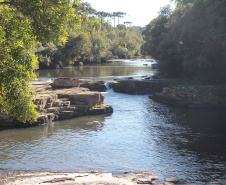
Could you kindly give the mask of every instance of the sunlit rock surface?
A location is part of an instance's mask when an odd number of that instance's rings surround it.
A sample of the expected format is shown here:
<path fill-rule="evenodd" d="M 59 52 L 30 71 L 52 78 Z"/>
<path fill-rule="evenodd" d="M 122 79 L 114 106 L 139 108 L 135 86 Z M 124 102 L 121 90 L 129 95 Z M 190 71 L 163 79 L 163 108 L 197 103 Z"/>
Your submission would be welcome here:
<path fill-rule="evenodd" d="M 125 172 L 124 175 L 118 176 L 114 176 L 109 172 L 87 171 L 83 171 L 81 172 L 24 172 L 12 172 L 0 175 L 0 184 L 7 185 L 47 185 L 87 185 L 135 185 L 139 184 L 154 185 L 174 185 L 178 184 L 183 185 L 195 185 L 195 183 L 190 183 L 183 179 L 174 177 L 170 178 L 166 178 L 164 182 L 159 182 L 158 177 L 154 174 L 150 172 L 137 172 L 133 173 L 129 172 Z M 219 180 L 219 181 L 203 183 L 201 184 L 209 185 L 213 184 L 218 185 L 226 185 L 226 180 Z"/>
<path fill-rule="evenodd" d="M 34 89 L 37 93 L 37 95 L 34 100 L 34 104 L 37 104 L 37 109 L 40 114 L 37 122 L 32 125 L 37 125 L 46 123 L 50 122 L 54 120 L 58 120 L 69 119 L 81 116 L 90 115 L 94 115 L 112 113 L 113 111 L 112 107 L 104 104 L 104 97 L 101 93 L 96 91 L 92 91 L 88 88 L 80 87 L 80 83 L 78 79 L 65 78 L 58 80 L 57 78 L 52 84 L 48 82 L 40 81 L 36 81 L 32 82 Z M 12 116 L 2 113 L 0 116 L 0 127 L 21 126 L 29 126 L 31 123 L 18 123 Z M 92 87 L 103 82 L 97 81 L 96 84 L 93 80 L 90 82 Z M 81 80 L 83 84 L 90 84 L 85 80 Z M 58 90 L 56 87 L 57 85 L 61 87 Z M 62 84 L 65 84 L 65 87 L 63 88 Z M 77 87 L 68 87 L 74 85 Z M 54 88 L 51 87 L 54 86 Z"/>
<path fill-rule="evenodd" d="M 68 78 L 57 78 L 59 79 L 55 79 L 51 85 L 54 88 L 64 88 L 81 87 L 87 88 L 91 91 L 97 91 L 102 92 L 106 91 L 106 87 L 104 81 L 98 80 L 86 79 Z"/>

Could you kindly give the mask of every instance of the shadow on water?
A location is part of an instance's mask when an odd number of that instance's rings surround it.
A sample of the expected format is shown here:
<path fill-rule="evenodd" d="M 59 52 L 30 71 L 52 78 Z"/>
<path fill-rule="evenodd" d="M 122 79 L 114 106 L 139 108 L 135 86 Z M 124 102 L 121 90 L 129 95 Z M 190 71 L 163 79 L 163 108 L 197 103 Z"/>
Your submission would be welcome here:
<path fill-rule="evenodd" d="M 204 182 L 224 178 L 226 178 L 225 170 L 226 168 L 226 147 L 225 143 L 226 139 L 226 110 L 210 109 L 195 109 L 179 108 L 158 103 L 158 107 L 154 105 L 157 103 L 150 100 L 151 104 L 147 104 L 147 108 L 150 112 L 155 113 L 158 118 L 153 123 L 153 115 L 146 125 L 148 131 L 151 136 L 151 140 L 155 137 L 157 145 L 162 153 L 163 160 L 162 163 L 167 166 L 167 175 L 180 176 L 192 182 L 199 181 Z M 163 161 L 167 159 L 167 163 Z"/>

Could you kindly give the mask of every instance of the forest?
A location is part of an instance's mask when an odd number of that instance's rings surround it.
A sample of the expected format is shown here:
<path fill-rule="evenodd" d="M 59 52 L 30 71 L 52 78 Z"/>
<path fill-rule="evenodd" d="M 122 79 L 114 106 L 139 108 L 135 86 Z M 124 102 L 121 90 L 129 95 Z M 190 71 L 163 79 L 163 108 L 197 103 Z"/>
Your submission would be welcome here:
<path fill-rule="evenodd" d="M 67 41 L 65 45 L 61 46 L 57 46 L 50 42 L 48 43 L 44 43 L 40 42 L 36 47 L 36 53 L 39 58 L 39 69 L 54 68 L 60 68 L 64 66 L 73 65 L 80 65 L 84 63 L 88 64 L 92 63 L 96 63 L 105 62 L 110 59 L 121 59 L 132 58 L 136 56 L 140 56 L 140 49 L 143 42 L 143 38 L 141 34 L 142 28 L 135 26 L 130 26 L 132 22 L 126 22 L 123 24 L 119 24 L 119 19 L 123 17 L 126 14 L 123 12 L 115 12 L 111 13 L 100 11 L 102 12 L 98 12 L 92 8 L 90 4 L 85 2 L 80 2 L 82 3 L 72 4 L 75 11 L 75 14 L 80 16 L 80 23 L 79 28 L 73 31 L 69 31 L 69 36 Z M 113 27 L 109 21 L 109 19 L 114 19 L 114 25 Z M 115 25 L 117 21 L 118 20 L 117 26 Z"/>
<path fill-rule="evenodd" d="M 170 6 L 163 7 L 159 12 L 159 15 L 147 25 L 144 32 L 145 42 L 142 48 L 144 53 L 150 55 L 158 61 L 158 66 L 161 73 L 167 77 L 173 77 L 187 79 L 194 81 L 198 80 L 203 83 L 226 83 L 226 75 L 225 71 L 226 67 L 226 0 L 176 0 L 177 5 L 174 11 Z"/>
<path fill-rule="evenodd" d="M 131 27 L 129 21 L 126 25 L 122 24 L 115 25 L 125 13 L 123 12 L 115 12 L 111 13 L 103 12 L 98 12 L 88 3 L 84 3 L 79 0 L 72 1 L 67 0 L 0 0 L 0 94 L 0 111 L 15 116 L 19 122 L 35 122 L 39 115 L 33 102 L 35 96 L 35 92 L 30 86 L 30 82 L 36 78 L 34 71 L 39 69 L 58 68 L 70 65 L 75 65 L 84 63 L 102 62 L 114 58 L 131 58 L 140 54 L 140 50 L 143 40 L 140 27 Z M 111 17 L 114 19 L 114 27 L 106 21 L 106 17 Z"/>

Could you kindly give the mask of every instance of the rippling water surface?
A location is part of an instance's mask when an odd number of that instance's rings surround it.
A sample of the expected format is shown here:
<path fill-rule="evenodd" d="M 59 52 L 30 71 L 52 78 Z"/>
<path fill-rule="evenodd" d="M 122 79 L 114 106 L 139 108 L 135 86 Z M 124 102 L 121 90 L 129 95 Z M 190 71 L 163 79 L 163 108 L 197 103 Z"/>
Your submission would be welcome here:
<path fill-rule="evenodd" d="M 115 174 L 121 174 L 126 171 L 133 171 L 150 170 L 159 176 L 161 180 L 166 177 L 170 177 L 175 176 L 184 178 L 191 182 L 201 182 L 226 178 L 226 147 L 225 143 L 226 139 L 226 114 L 225 110 L 197 109 L 184 109 L 170 106 L 155 102 L 146 95 L 129 95 L 117 93 L 110 90 L 104 93 L 106 103 L 113 106 L 114 110 L 113 114 L 107 115 L 83 117 L 64 121 L 58 121 L 48 125 L 31 128 L 4 130 L 0 131 L 0 173 L 15 170 L 63 170 L 67 171 L 90 170 L 105 170 L 113 172 Z M 124 74 L 124 76 L 136 76 L 143 75 L 152 69 L 148 66 L 145 68 L 138 63 L 127 63 L 128 67 L 144 68 L 143 73 L 135 72 Z M 102 125 L 93 125 L 89 123 L 93 121 L 99 121 Z"/>

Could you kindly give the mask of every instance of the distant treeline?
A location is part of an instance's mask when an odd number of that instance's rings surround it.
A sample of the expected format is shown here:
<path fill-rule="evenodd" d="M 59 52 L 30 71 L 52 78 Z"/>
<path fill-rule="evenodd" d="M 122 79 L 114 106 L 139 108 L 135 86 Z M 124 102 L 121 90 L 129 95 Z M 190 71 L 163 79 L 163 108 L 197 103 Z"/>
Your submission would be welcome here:
<path fill-rule="evenodd" d="M 163 7 L 159 12 L 158 17 L 151 21 L 146 27 L 144 32 L 145 38 L 145 42 L 142 48 L 143 52 L 158 60 L 160 72 L 166 76 L 171 77 L 178 77 L 212 83 L 226 83 L 226 4 L 226 0 L 178 0 L 176 8 L 173 12 L 170 6 Z"/>
<path fill-rule="evenodd" d="M 114 18 L 114 24 L 126 13 L 120 12 L 109 13 L 105 12 L 98 12 L 94 9 L 93 9 L 89 3 L 84 2 L 82 3 L 78 3 L 73 6 L 76 14 L 81 16 L 81 23 L 78 29 L 74 31 L 70 31 L 68 40 L 64 46 L 57 46 L 51 43 L 39 43 L 36 48 L 36 54 L 38 54 L 39 60 L 39 69 L 56 68 L 71 65 L 76 65 L 82 62 L 89 63 L 98 62 L 104 62 L 109 59 L 118 58 L 130 58 L 140 55 L 140 48 L 143 43 L 142 28 L 140 27 L 130 26 L 132 22 L 126 22 L 125 25 L 119 24 L 115 27 L 110 24 L 106 19 L 108 17 Z"/>

